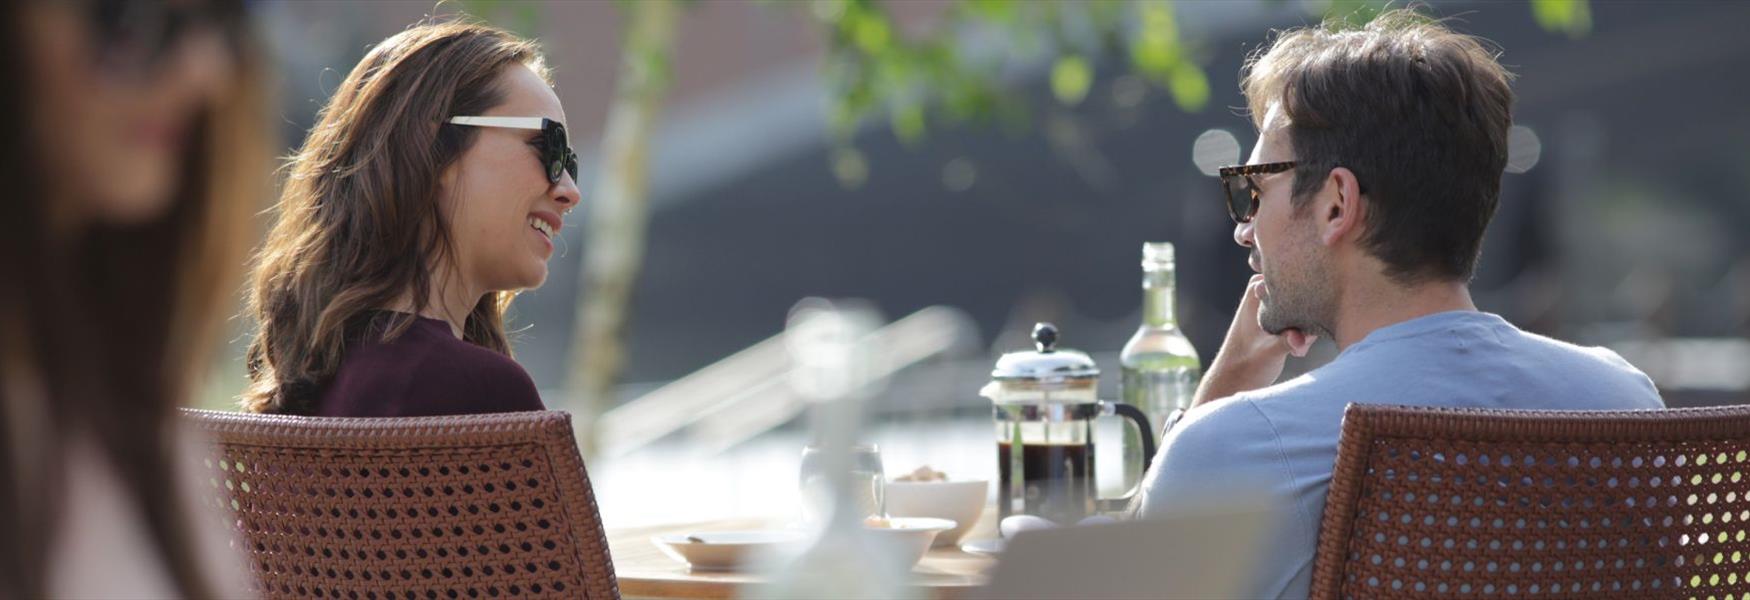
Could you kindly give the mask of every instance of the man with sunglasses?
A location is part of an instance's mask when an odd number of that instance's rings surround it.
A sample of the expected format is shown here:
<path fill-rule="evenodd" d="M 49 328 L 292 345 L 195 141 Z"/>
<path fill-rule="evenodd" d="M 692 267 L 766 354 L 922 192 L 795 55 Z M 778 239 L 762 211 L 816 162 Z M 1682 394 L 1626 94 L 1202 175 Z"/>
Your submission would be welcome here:
<path fill-rule="evenodd" d="M 1303 29 L 1284 33 L 1246 67 L 1242 86 L 1261 136 L 1248 164 L 1219 171 L 1237 243 L 1251 249 L 1248 263 L 1254 272 L 1222 346 L 1196 393 L 1196 406 L 1167 431 L 1145 482 L 1137 512 L 1145 519 L 1207 508 L 1211 492 L 1267 498 L 1282 507 L 1261 557 L 1233 557 L 1256 570 L 1252 597 L 1305 597 L 1309 590 L 1313 555 L 1345 406 L 1352 403 L 1527 409 L 1659 409 L 1663 404 L 1650 379 L 1609 350 L 1576 346 L 1522 331 L 1498 316 L 1477 310 L 1468 291 L 1485 229 L 1496 207 L 1513 101 L 1508 74 L 1478 41 L 1408 10 L 1388 11 L 1361 30 Z M 1302 356 L 1320 338 L 1332 340 L 1340 353 L 1332 363 L 1300 377 L 1277 383 L 1288 355 Z"/>

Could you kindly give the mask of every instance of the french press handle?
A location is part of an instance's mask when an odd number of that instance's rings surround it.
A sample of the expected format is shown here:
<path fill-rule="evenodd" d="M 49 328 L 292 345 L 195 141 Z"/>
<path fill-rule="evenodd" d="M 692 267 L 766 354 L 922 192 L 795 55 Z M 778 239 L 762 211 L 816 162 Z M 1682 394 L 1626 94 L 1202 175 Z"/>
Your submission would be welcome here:
<path fill-rule="evenodd" d="M 1115 415 L 1130 421 L 1138 428 L 1142 444 L 1143 460 L 1142 473 L 1146 476 L 1156 452 L 1156 439 L 1147 417 L 1140 409 L 1125 403 L 1102 401 L 1102 405 L 1110 409 Z M 1139 480 L 1123 495 L 1116 498 L 1100 498 L 1098 503 L 1102 512 L 1124 511 L 1140 490 L 1143 481 Z"/>

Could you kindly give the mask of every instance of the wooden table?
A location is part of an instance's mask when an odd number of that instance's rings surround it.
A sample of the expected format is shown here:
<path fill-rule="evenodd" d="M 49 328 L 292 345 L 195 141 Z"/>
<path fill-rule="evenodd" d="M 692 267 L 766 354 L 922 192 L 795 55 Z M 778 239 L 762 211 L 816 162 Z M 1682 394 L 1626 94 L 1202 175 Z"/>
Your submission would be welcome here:
<path fill-rule="evenodd" d="M 662 553 L 651 540 L 652 536 L 681 533 L 772 528 L 775 524 L 756 520 L 729 520 L 635 528 L 607 529 L 607 536 L 621 594 L 627 599 L 648 598 L 722 599 L 735 597 L 740 585 L 758 582 L 758 575 L 744 572 L 690 572 L 687 566 Z M 962 598 L 984 583 L 984 574 L 995 561 L 989 557 L 966 553 L 955 547 L 931 549 L 914 569 L 915 583 L 928 588 L 930 597 L 946 600 Z M 990 507 L 981 521 L 962 541 L 995 538 L 994 507 Z"/>

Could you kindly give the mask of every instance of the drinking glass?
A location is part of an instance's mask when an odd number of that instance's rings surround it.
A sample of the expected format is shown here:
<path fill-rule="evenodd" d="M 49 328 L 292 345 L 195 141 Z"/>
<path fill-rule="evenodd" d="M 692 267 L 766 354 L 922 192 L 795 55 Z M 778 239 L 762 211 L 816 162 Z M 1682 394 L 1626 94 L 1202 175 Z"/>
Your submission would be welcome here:
<path fill-rule="evenodd" d="M 876 444 L 855 445 L 851 448 L 849 498 L 843 504 L 853 511 L 859 521 L 872 517 L 886 517 L 884 490 L 885 475 L 879 448 Z M 810 444 L 803 449 L 799 477 L 805 523 L 822 523 L 829 516 L 833 506 L 833 493 L 823 451 L 820 447 Z"/>

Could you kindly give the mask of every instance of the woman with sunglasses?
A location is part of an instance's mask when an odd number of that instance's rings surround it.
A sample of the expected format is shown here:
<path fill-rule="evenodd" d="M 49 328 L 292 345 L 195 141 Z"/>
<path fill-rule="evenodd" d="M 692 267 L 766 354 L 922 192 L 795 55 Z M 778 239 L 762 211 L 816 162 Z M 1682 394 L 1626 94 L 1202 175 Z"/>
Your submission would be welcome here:
<path fill-rule="evenodd" d="M 248 569 L 227 546 L 222 520 L 213 518 L 206 478 L 196 478 L 202 447 L 177 427 L 174 412 L 198 385 L 240 271 L 251 218 L 266 198 L 271 148 L 259 66 L 238 1 L 26 1 L 0 4 L 0 158 L 0 364 L 0 598 L 234 598 L 243 596 Z"/>
<path fill-rule="evenodd" d="M 503 316 L 516 291 L 541 286 L 564 218 L 579 202 L 576 159 L 566 140 L 563 109 L 551 86 L 536 46 L 500 30 L 466 21 L 418 24 L 376 45 L 339 86 L 289 167 L 274 226 L 255 263 L 248 310 L 260 326 L 246 356 L 251 383 L 242 400 L 247 411 L 347 417 L 447 415 L 543 409 L 532 380 L 510 356 Z"/>

